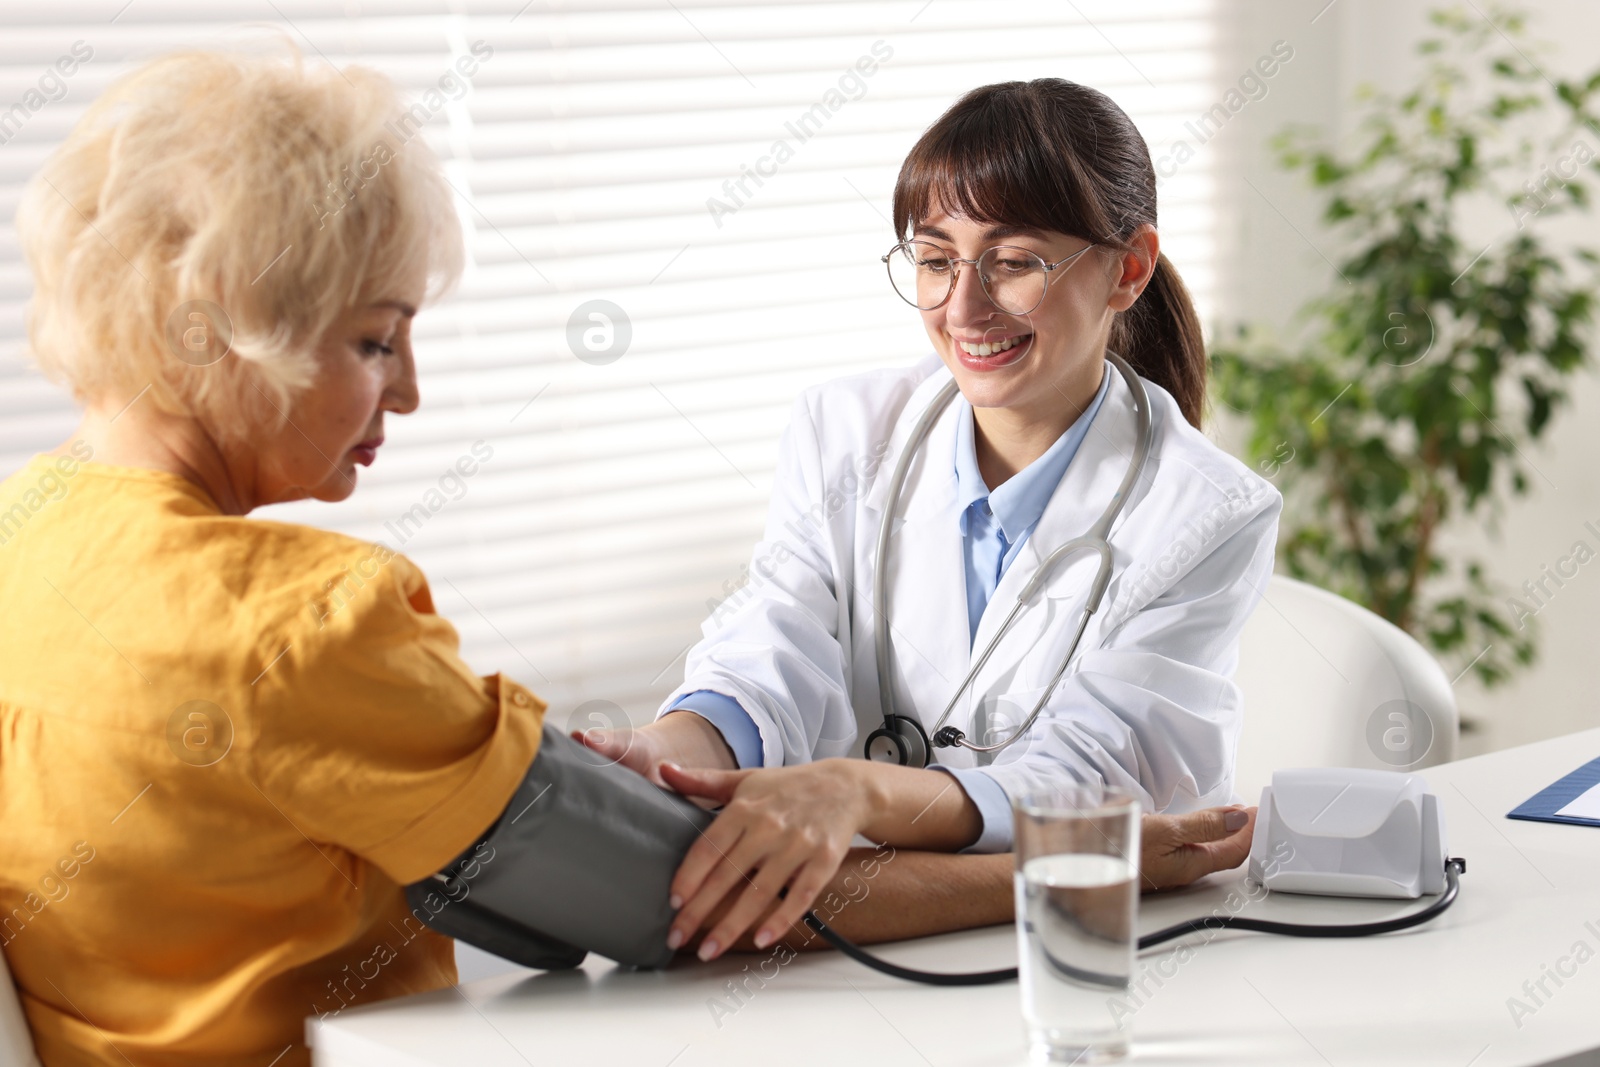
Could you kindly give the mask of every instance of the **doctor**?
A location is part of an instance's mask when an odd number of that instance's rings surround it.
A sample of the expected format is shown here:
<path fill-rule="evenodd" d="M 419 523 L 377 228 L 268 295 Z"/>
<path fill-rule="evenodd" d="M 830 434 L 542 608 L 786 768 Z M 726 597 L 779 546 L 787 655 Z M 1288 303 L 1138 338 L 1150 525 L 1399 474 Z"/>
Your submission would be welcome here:
<path fill-rule="evenodd" d="M 699 954 L 710 959 L 758 920 L 757 947 L 770 943 L 805 912 L 857 833 L 902 847 L 997 852 L 1011 849 L 1010 797 L 1059 782 L 1102 781 L 1134 793 L 1149 813 L 1181 813 L 1230 802 L 1242 699 L 1232 680 L 1240 632 L 1270 576 L 1280 499 L 1275 490 L 1201 434 L 1207 357 L 1188 292 L 1158 245 L 1155 177 L 1145 141 L 1124 112 L 1101 92 L 1056 78 L 992 85 L 969 92 L 921 137 L 902 167 L 893 197 L 897 246 L 885 257 L 894 291 L 919 310 L 935 354 L 911 366 L 850 376 L 807 391 L 796 403 L 781 451 L 765 539 L 756 547 L 747 583 L 711 616 L 657 722 L 635 731 L 591 731 L 583 740 L 640 772 L 726 808 L 681 865 L 673 891 L 683 905 L 671 936 L 679 944 L 712 918 Z M 1095 526 L 1133 465 L 1137 473 L 1110 531 L 1111 579 L 1058 684 L 1052 684 L 1078 630 L 1100 558 L 1078 551 L 1050 571 L 999 641 L 994 640 L 1047 555 Z M 1141 424 L 1135 392 L 1106 354 L 1125 357 L 1150 400 L 1149 458 L 1137 464 Z M 912 430 L 951 381 L 960 389 L 917 444 Z M 883 600 L 874 603 L 880 525 L 890 515 Z M 876 639 L 887 626 L 889 709 L 882 698 Z M 910 745 L 872 738 L 892 712 L 921 727 L 888 726 Z M 959 729 L 966 745 L 925 744 L 944 724 Z M 890 474 L 914 449 L 898 499 L 890 497 Z M 965 690 L 958 688 L 992 643 L 994 649 Z M 733 890 L 738 899 L 719 916 L 715 906 Z"/>

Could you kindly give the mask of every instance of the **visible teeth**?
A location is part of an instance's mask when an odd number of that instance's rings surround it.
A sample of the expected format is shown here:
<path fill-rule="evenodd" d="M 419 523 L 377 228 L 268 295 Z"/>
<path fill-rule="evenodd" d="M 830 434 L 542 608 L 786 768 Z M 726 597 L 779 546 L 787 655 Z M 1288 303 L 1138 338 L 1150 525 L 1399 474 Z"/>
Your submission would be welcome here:
<path fill-rule="evenodd" d="M 959 345 L 967 354 L 981 357 L 985 357 L 1007 351 L 1026 339 L 1026 335 L 1012 338 L 1002 342 L 973 344 L 958 340 Z"/>

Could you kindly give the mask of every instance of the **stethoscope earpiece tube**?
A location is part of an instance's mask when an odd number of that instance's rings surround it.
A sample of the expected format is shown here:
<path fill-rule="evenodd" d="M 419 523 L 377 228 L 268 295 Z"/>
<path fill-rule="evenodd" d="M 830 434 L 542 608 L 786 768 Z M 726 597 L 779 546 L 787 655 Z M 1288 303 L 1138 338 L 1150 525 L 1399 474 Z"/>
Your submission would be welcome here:
<path fill-rule="evenodd" d="M 1107 348 L 1105 358 L 1121 375 L 1134 399 L 1138 421 L 1138 437 L 1124 479 L 1098 519 L 1086 534 L 1060 546 L 1046 556 L 1024 587 L 1011 611 L 970 668 L 933 727 L 934 747 L 963 747 L 976 752 L 997 752 L 1028 733 L 1067 670 L 1093 614 L 1098 611 L 1112 575 L 1114 555 L 1108 541 L 1110 530 L 1145 468 L 1153 443 L 1153 418 L 1149 397 L 1138 374 L 1120 355 Z M 946 727 L 947 720 L 1025 607 L 1064 558 L 1087 549 L 1099 555 L 1099 566 L 1072 640 L 1052 680 L 1023 723 L 1007 737 L 995 744 L 979 745 L 967 740 L 963 732 Z M 938 419 L 960 390 L 954 379 L 941 388 L 910 431 L 890 477 L 876 546 L 873 594 L 875 653 L 881 709 L 886 725 L 869 737 L 866 755 L 874 759 L 887 758 L 895 741 L 881 738 L 886 732 L 905 737 L 897 722 L 914 721 L 896 713 L 893 691 L 888 582 L 889 542 L 900 497 L 910 465 Z M 922 736 L 924 757 L 920 762 L 913 753 L 905 753 L 907 766 L 926 767 L 931 754 L 919 721 L 914 723 Z"/>
<path fill-rule="evenodd" d="M 1424 909 L 1391 919 L 1365 923 L 1336 925 L 1320 924 L 1296 924 L 1249 919 L 1241 916 L 1208 916 L 1179 923 L 1140 937 L 1136 946 L 1140 952 L 1189 933 L 1226 928 L 1299 937 L 1359 937 L 1393 932 L 1421 925 L 1437 917 L 1451 906 L 1459 894 L 1460 876 L 1466 870 L 1466 861 L 1458 856 L 1445 860 L 1446 890 Z M 1018 978 L 1017 967 L 978 972 L 932 973 L 904 967 L 874 956 L 827 926 L 813 911 L 802 916 L 805 924 L 846 956 L 874 970 L 904 980 L 939 986 L 970 986 L 995 984 Z M 1050 956 L 1049 961 L 1059 970 L 1078 979 L 1101 985 L 1124 985 L 1124 981 L 1113 976 L 1088 974 Z"/>
<path fill-rule="evenodd" d="M 938 393 L 913 428 L 891 474 L 884 511 L 875 550 L 875 572 L 873 576 L 873 610 L 877 617 L 875 621 L 875 656 L 881 708 L 885 722 L 884 732 L 896 733 L 891 668 L 891 649 L 889 639 L 887 560 L 889 539 L 893 531 L 894 514 L 902 486 L 917 449 L 926 438 L 933 424 L 959 392 L 958 384 L 953 378 Z M 907 765 L 925 768 L 926 761 Z M 872 758 L 870 748 L 866 754 Z"/>
<path fill-rule="evenodd" d="M 1048 554 L 1028 582 L 998 630 L 970 668 L 933 727 L 934 744 L 946 750 L 955 745 L 978 752 L 998 752 L 1031 730 L 1076 653 L 1091 616 L 1099 609 L 1112 573 L 1112 551 L 1106 538 L 1148 462 L 1156 428 L 1150 410 L 1150 397 L 1133 366 L 1107 348 L 1105 361 L 1117 369 L 1133 398 L 1139 421 L 1139 436 L 1121 484 L 1088 533 L 1075 538 Z M 1076 631 L 1058 670 L 1023 724 L 997 744 L 975 745 L 958 729 L 953 733 L 944 724 L 1024 608 L 1064 557 L 1089 549 L 1099 554 L 1099 567 Z M 960 390 L 953 379 L 942 388 L 911 429 L 890 477 L 880 525 L 872 579 L 872 610 L 875 614 L 874 651 L 878 669 L 878 704 L 883 713 L 883 728 L 870 736 L 866 758 L 877 758 L 869 744 L 884 732 L 900 734 L 893 722 L 905 718 L 894 711 L 894 682 L 891 673 L 890 622 L 890 586 L 887 573 L 895 511 L 912 462 L 938 420 Z M 908 753 L 907 766 L 927 766 L 931 753 L 923 736 L 923 761 L 915 761 L 915 753 Z M 883 750 L 894 742 L 882 742 Z"/>

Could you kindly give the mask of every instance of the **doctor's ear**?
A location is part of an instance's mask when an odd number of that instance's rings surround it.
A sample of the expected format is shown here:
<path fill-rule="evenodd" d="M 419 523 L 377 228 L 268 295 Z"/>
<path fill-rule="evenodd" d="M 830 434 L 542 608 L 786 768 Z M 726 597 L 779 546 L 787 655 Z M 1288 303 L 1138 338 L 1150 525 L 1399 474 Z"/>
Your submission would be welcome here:
<path fill-rule="evenodd" d="M 1153 277 L 1160 255 L 1159 238 L 1154 226 L 1146 223 L 1140 225 L 1128 239 L 1130 250 L 1116 250 L 1115 266 L 1111 270 L 1112 289 L 1108 303 L 1109 309 L 1121 313 L 1132 307 Z"/>

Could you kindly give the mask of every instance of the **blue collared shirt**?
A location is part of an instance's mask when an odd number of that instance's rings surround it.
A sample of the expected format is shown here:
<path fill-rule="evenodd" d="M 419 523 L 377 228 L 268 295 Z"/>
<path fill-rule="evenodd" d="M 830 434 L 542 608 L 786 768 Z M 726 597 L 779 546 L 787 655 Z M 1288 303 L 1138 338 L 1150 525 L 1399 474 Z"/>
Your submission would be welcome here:
<path fill-rule="evenodd" d="M 1108 371 L 1086 413 L 1072 424 L 1045 453 L 992 491 L 978 468 L 973 410 L 964 398 L 958 399 L 955 469 L 966 574 L 966 594 L 969 624 L 969 642 L 974 638 L 983 613 L 999 581 L 1033 531 L 1087 433 L 1105 397 L 1109 383 Z"/>
<path fill-rule="evenodd" d="M 957 436 L 954 459 L 965 572 L 966 598 L 970 643 L 996 586 L 1038 523 L 1048 503 L 1090 429 L 1108 391 L 1111 371 L 1106 369 L 1099 389 L 1086 412 L 1042 455 L 996 489 L 990 491 L 977 465 L 973 411 L 964 397 L 957 399 Z M 720 731 L 742 769 L 765 764 L 759 731 L 747 712 L 731 697 L 704 689 L 682 696 L 673 707 L 701 715 Z M 951 768 L 936 764 L 930 766 L 953 775 L 978 808 L 984 825 L 979 839 L 966 851 L 994 853 L 1012 848 L 1012 822 L 1009 800 L 994 779 L 979 768 Z"/>
<path fill-rule="evenodd" d="M 970 641 L 974 639 L 983 614 L 999 582 L 1038 523 L 1085 437 L 1107 394 L 1111 371 L 1103 371 L 1101 384 L 1087 411 L 1068 428 L 1045 453 L 992 491 L 978 468 L 973 410 L 964 398 L 959 399 L 955 467 L 962 538 Z M 1009 799 L 992 777 L 979 768 L 954 768 L 935 764 L 931 767 L 953 775 L 981 812 L 983 831 L 968 852 L 995 852 L 1012 848 L 1012 820 Z"/>

